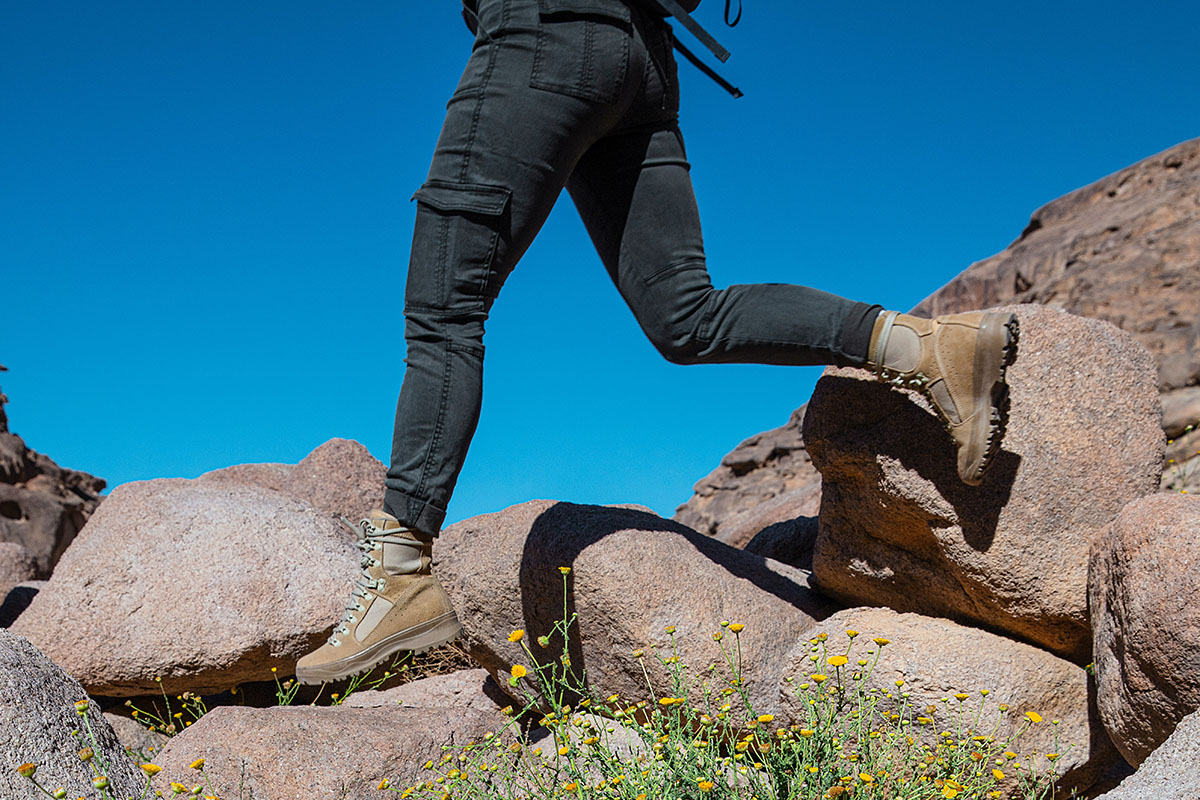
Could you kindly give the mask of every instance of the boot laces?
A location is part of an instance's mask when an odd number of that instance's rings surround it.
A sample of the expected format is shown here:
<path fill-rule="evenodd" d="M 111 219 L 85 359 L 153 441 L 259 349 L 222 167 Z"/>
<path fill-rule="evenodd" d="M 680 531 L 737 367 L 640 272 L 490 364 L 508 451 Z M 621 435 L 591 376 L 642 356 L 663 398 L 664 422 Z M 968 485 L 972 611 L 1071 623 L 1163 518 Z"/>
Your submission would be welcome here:
<path fill-rule="evenodd" d="M 338 638 L 338 634 L 349 635 L 349 625 L 357 623 L 360 619 L 354 614 L 364 612 L 365 607 L 360 600 L 370 597 L 371 592 L 385 589 L 385 580 L 381 578 L 373 578 L 369 571 L 373 567 L 381 566 L 382 562 L 372 556 L 372 551 L 376 548 L 375 537 L 386 534 L 373 525 L 369 519 L 364 519 L 356 526 L 343 516 L 338 515 L 338 519 L 348 528 L 356 533 L 358 539 L 355 546 L 360 550 L 360 577 L 356 580 L 350 601 L 345 608 L 342 618 L 327 641 L 334 647 L 340 647 L 342 643 Z"/>

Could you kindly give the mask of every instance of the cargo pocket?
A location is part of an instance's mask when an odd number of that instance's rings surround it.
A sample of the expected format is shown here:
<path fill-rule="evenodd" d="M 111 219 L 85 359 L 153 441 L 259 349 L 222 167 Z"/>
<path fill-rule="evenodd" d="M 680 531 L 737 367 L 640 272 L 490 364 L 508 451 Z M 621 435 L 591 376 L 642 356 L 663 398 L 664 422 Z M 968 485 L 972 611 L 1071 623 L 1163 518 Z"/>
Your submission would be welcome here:
<path fill-rule="evenodd" d="M 507 188 L 472 184 L 452 184 L 430 180 L 412 196 L 418 203 L 411 260 L 408 273 L 405 306 L 442 310 L 467 311 L 485 307 L 498 293 L 505 276 L 497 272 L 496 263 L 507 243 L 506 229 L 511 191 Z"/>
<path fill-rule="evenodd" d="M 632 36 L 632 16 L 630 8 L 620 0 L 538 0 L 539 17 L 536 49 L 530 82 L 531 87 L 546 90 L 600 103 L 611 104 L 618 100 L 624 88 L 629 67 Z"/>

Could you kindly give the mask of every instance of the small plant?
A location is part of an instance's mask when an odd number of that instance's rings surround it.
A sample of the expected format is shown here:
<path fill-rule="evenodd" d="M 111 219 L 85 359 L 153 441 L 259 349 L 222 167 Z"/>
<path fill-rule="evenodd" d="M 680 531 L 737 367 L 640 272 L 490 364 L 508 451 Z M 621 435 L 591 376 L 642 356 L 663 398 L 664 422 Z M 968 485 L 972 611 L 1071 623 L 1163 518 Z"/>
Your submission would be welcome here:
<path fill-rule="evenodd" d="M 83 722 L 83 728 L 72 731 L 72 736 L 79 738 L 82 733 L 88 742 L 78 753 L 79 759 L 90 766 L 93 772 L 91 784 L 101 800 L 115 800 L 109 777 L 110 765 L 105 759 L 87 713 L 90 703 L 85 699 L 75 703 L 74 708 Z M 204 769 L 204 759 L 198 759 L 190 765 L 203 782 L 190 787 L 177 783 L 171 783 L 172 791 L 177 795 L 186 793 L 195 798 L 207 789 L 205 800 L 219 800 Z M 24 763 L 17 768 L 18 773 L 30 781 L 33 786 L 46 796 L 55 800 L 62 800 L 68 796 L 67 790 L 62 787 L 51 790 L 39 782 L 36 775 L 39 765 L 32 763 Z M 162 769 L 153 763 L 139 763 L 138 766 L 146 777 L 146 783 L 138 796 L 138 800 L 160 794 L 151 792 L 151 779 Z"/>
<path fill-rule="evenodd" d="M 1195 453 L 1183 459 L 1181 464 L 1177 458 L 1168 458 L 1162 481 L 1162 489 L 1187 495 L 1200 476 L 1200 450 L 1196 450 Z M 1198 427 L 1199 422 L 1187 426 L 1184 430 L 1181 438 L 1187 438 Z M 1176 439 L 1168 439 L 1167 444 L 1168 448 L 1176 444 Z"/>
<path fill-rule="evenodd" d="M 162 685 L 162 677 L 155 677 L 163 702 L 163 708 L 159 707 L 156 700 L 150 710 L 136 706 L 132 701 L 125 701 L 126 707 L 130 708 L 132 717 L 151 731 L 170 737 L 175 735 L 207 713 L 208 709 L 204 699 L 190 692 L 185 692 L 175 697 L 179 705 L 178 710 L 173 710 L 171 700 Z"/>
<path fill-rule="evenodd" d="M 503 729 L 460 747 L 444 746 L 441 758 L 424 763 L 430 778 L 410 786 L 378 785 L 405 798 L 512 800 L 530 798 L 622 798 L 628 800 L 706 798 L 826 800 L 833 798 L 870 797 L 891 800 L 1017 798 L 1040 800 L 1052 794 L 1056 754 L 1046 754 L 1048 765 L 1040 771 L 1016 756 L 1016 741 L 1042 718 L 1031 711 L 1007 738 L 997 736 L 1004 716 L 985 726 L 981 706 L 987 689 L 974 697 L 961 692 L 935 706 L 915 709 L 900 680 L 892 692 L 866 688 L 889 640 L 878 636 L 862 647 L 859 632 L 847 631 L 843 647 L 835 647 L 824 633 L 810 640 L 812 671 L 792 687 L 795 724 L 779 725 L 772 714 L 755 711 L 741 675 L 741 623 L 724 622 L 712 635 L 724 662 L 694 675 L 680 660 L 673 626 L 666 629 L 671 647 L 635 650 L 627 656 L 641 664 L 647 693 L 637 699 L 594 695 L 572 670 L 568 644 L 576 615 L 567 616 L 564 602 L 564 617 L 537 643 L 542 650 L 561 637 L 562 650 L 556 658 L 538 659 L 524 630 L 513 631 L 508 640 L 519 643 L 528 662 L 510 667 L 509 686 L 522 688 L 526 701 Z M 550 730 L 546 744 L 532 746 L 520 723 L 532 721 Z M 655 688 L 645 662 L 655 658 L 669 674 L 669 685 Z"/>

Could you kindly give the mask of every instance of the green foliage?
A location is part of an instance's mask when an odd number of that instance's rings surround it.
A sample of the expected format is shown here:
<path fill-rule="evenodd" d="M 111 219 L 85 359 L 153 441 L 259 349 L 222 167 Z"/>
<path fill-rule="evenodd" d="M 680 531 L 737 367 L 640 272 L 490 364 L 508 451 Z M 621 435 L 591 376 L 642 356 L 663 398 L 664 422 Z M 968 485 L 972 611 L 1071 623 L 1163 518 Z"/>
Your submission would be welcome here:
<path fill-rule="evenodd" d="M 509 638 L 520 643 L 528 664 L 513 665 L 509 684 L 522 689 L 526 700 L 504 729 L 461 747 L 445 747 L 440 760 L 425 762 L 430 778 L 409 787 L 381 785 L 404 798 L 502 800 L 566 797 L 627 799 L 740 798 L 764 800 L 870 797 L 898 800 L 1013 797 L 1041 800 L 1054 792 L 1052 763 L 1039 771 L 1017 759 L 1014 742 L 1041 718 L 1034 714 L 1018 723 L 1010 737 L 998 739 L 1001 717 L 984 725 L 981 695 L 957 694 L 935 706 L 916 709 L 900 681 L 893 692 L 866 687 L 889 642 L 880 637 L 863 644 L 858 632 L 848 631 L 843 646 L 835 647 L 824 633 L 810 641 L 813 672 L 791 688 L 801 721 L 785 726 L 754 709 L 741 675 L 741 625 L 725 623 L 713 635 L 724 665 L 693 674 L 680 659 L 673 627 L 666 628 L 672 644 L 668 650 L 635 651 L 627 656 L 641 664 L 647 687 L 643 698 L 597 697 L 571 669 L 568 641 L 577 617 L 564 613 L 564 618 L 538 644 L 544 648 L 551 639 L 564 642 L 558 658 L 539 659 L 520 629 Z M 647 659 L 656 659 L 670 677 L 667 687 L 653 686 Z M 545 744 L 533 746 L 523 728 L 531 722 L 550 730 Z"/>

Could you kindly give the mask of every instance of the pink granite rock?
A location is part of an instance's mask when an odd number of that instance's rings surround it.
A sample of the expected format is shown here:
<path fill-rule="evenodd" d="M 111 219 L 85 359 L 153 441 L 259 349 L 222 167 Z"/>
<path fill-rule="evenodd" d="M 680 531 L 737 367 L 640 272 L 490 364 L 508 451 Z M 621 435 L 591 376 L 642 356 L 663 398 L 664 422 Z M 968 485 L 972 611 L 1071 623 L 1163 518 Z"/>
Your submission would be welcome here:
<path fill-rule="evenodd" d="M 330 514 L 340 514 L 355 522 L 373 509 L 382 507 L 386 467 L 371 455 L 364 446 L 353 440 L 334 438 L 322 444 L 296 465 L 273 463 L 235 465 L 203 474 L 197 480 L 226 484 L 260 486 L 297 497 Z"/>
<path fill-rule="evenodd" d="M 435 547 L 436 573 L 442 577 L 466 630 L 465 645 L 472 656 L 494 676 L 528 660 L 520 645 L 507 640 L 511 630 L 526 630 L 525 642 L 544 663 L 562 653 L 560 640 L 543 649 L 536 642 L 565 613 L 578 615 L 570 650 L 573 669 L 585 670 L 594 690 L 634 698 L 647 695 L 642 665 L 630 652 L 644 648 L 655 685 L 666 685 L 666 671 L 652 657 L 651 646 L 670 647 L 671 639 L 665 628 L 675 626 L 681 660 L 698 671 L 721 656 L 710 637 L 722 619 L 750 622 L 741 640 L 748 693 L 764 702 L 773 701 L 781 659 L 804 630 L 837 607 L 807 586 L 808 573 L 731 547 L 654 514 L 628 508 L 588 506 L 539 499 L 447 527 Z M 565 595 L 558 567 L 570 567 Z"/>
<path fill-rule="evenodd" d="M 1090 633 L 1087 616 L 1087 554 L 1092 542 L 1128 501 L 1157 491 L 1164 445 L 1153 361 L 1145 349 L 1113 325 L 1038 306 L 1015 306 L 1022 327 L 1018 356 L 1008 373 L 1012 408 L 1004 443 L 981 487 L 966 486 L 957 476 L 953 443 L 922 397 L 876 382 L 862 369 L 829 370 L 817 386 L 805 418 L 805 440 L 824 481 L 819 525 L 813 571 L 822 589 L 845 601 L 967 621 L 1022 637 L 1082 664 L 1090 660 Z"/>
<path fill-rule="evenodd" d="M 94 796 L 92 765 L 79 760 L 78 751 L 85 746 L 93 746 L 83 733 L 83 740 L 72 736 L 73 731 L 81 730 L 84 721 L 73 704 L 89 699 L 82 686 L 25 639 L 0 629 L 0 797 L 16 799 L 46 797 L 17 772 L 15 767 L 26 762 L 37 765 L 36 779 L 52 793 L 61 785 L 72 798 L 82 795 Z M 96 738 L 94 764 L 105 763 L 113 797 L 139 797 L 145 780 L 125 751 L 96 702 L 89 701 L 85 713 Z"/>
<path fill-rule="evenodd" d="M 804 641 L 792 651 L 785 674 L 793 681 L 781 684 L 782 712 L 790 722 L 808 722 L 807 695 L 797 689 L 813 672 L 835 673 L 821 658 L 846 653 L 851 641 L 845 631 L 857 631 L 846 670 L 852 676 L 858 659 L 879 660 L 874 670 L 862 670 L 864 687 L 885 694 L 882 708 L 899 712 L 906 703 L 909 719 L 928 714 L 937 732 L 957 727 L 958 692 L 969 696 L 961 703 L 970 715 L 979 714 L 978 733 L 1005 740 L 1021 727 L 1028 728 L 1011 748 L 1026 762 L 1047 769 L 1051 764 L 1030 754 L 1062 753 L 1053 766 L 1060 776 L 1059 793 L 1066 797 L 1071 790 L 1084 791 L 1119 759 L 1089 699 L 1089 678 L 1085 669 L 1033 646 L 947 620 L 877 608 L 851 608 L 835 614 L 805 632 L 807 641 L 824 632 L 829 638 L 821 648 Z M 1038 713 L 1044 721 L 1031 725 L 1024 716 L 1029 711 Z M 878 636 L 890 641 L 881 648 L 872 641 Z M 843 679 L 845 684 L 855 686 L 853 679 Z M 909 732 L 922 730 L 917 724 Z M 1014 780 L 1006 788 L 1015 789 Z"/>
<path fill-rule="evenodd" d="M 396 707 L 368 708 L 285 706 L 272 708 L 224 707 L 214 709 L 173 739 L 163 749 L 157 762 L 163 769 L 153 783 L 167 797 L 171 796 L 171 780 L 190 787 L 198 782 L 199 774 L 188 766 L 200 757 L 219 797 L 239 797 L 238 791 L 266 800 L 289 800 L 293 798 L 338 798 L 342 800 L 375 800 L 386 795 L 377 788 L 385 777 L 398 787 L 438 775 L 421 768 L 426 759 L 440 759 L 443 745 L 463 745 L 494 729 L 491 717 L 466 708 L 414 708 Z"/>
<path fill-rule="evenodd" d="M 288 674 L 298 658 L 319 644 L 336 623 L 357 573 L 358 554 L 339 524 L 325 513 L 300 500 L 268 490 L 177 478 L 124 484 L 113 491 L 63 557 L 51 578 L 11 629 L 26 636 L 95 694 L 125 696 L 156 693 L 159 675 L 166 692 L 212 693 L 249 681 L 270 680 L 272 666 Z"/>
<path fill-rule="evenodd" d="M 1126 759 L 1136 766 L 1163 743 L 1183 718 L 1200 707 L 1200 498 L 1179 494 L 1145 497 L 1128 504 L 1093 546 L 1089 587 L 1099 710 L 1108 732 Z"/>

